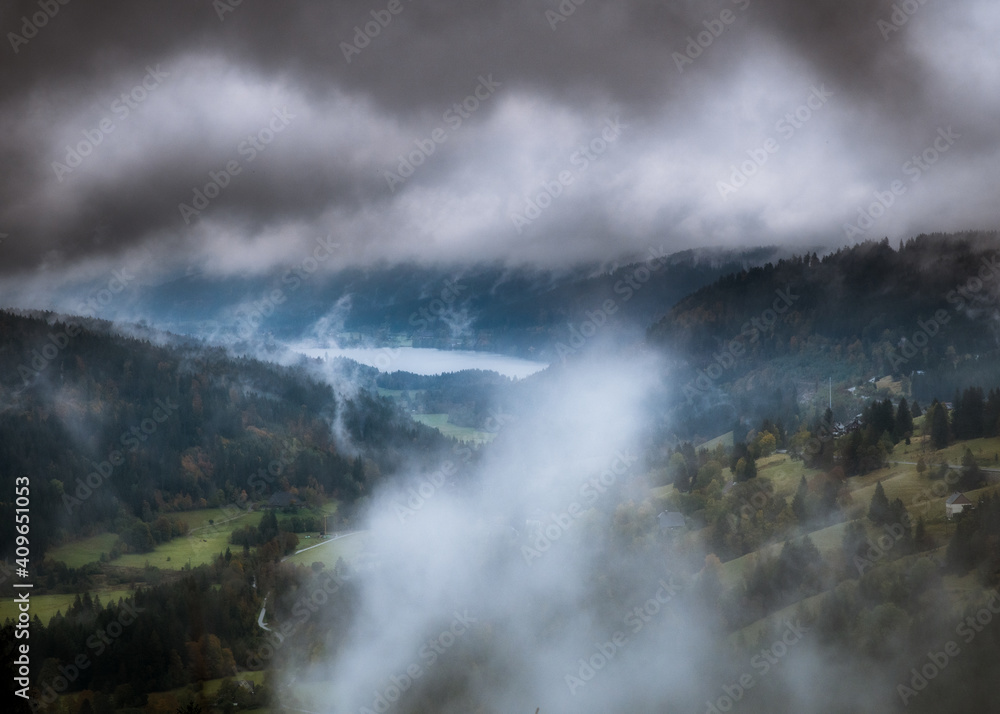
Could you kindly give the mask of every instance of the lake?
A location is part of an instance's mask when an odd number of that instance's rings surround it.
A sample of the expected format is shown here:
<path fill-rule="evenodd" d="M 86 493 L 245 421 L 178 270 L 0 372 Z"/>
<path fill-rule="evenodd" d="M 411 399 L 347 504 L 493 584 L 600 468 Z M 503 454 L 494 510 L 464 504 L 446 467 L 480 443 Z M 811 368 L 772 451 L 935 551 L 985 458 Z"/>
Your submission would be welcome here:
<path fill-rule="evenodd" d="M 404 347 L 352 348 L 324 347 L 299 343 L 288 347 L 311 358 L 331 359 L 337 357 L 344 357 L 385 372 L 404 371 L 422 375 L 434 375 L 473 369 L 494 371 L 511 378 L 520 379 L 545 369 L 548 364 L 511 356 L 486 352 Z"/>

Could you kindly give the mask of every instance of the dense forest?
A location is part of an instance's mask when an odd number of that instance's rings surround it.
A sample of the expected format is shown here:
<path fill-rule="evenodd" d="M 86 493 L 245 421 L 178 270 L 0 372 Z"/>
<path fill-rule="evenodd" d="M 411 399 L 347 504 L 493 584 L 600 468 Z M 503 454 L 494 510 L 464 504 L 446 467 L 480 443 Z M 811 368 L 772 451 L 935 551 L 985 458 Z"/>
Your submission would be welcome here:
<path fill-rule="evenodd" d="M 345 269 L 325 278 L 303 276 L 294 272 L 252 280 L 233 278 L 207 280 L 198 275 L 187 275 L 141 291 L 136 305 L 157 324 L 177 324 L 180 331 L 203 330 L 205 324 L 216 324 L 218 340 L 261 333 L 292 341 L 306 337 L 326 339 L 335 328 L 339 344 L 385 344 L 394 336 L 406 336 L 417 347 L 478 349 L 544 359 L 555 356 L 554 344 L 571 338 L 570 326 L 584 321 L 608 299 L 627 307 L 627 319 L 644 327 L 683 296 L 725 275 L 772 259 L 781 252 L 776 248 L 693 250 L 671 253 L 662 245 L 632 259 L 556 270 L 489 264 L 456 267 L 405 265 Z M 280 319 L 267 304 L 237 308 L 243 295 L 265 295 L 276 289 L 283 295 Z"/>
<path fill-rule="evenodd" d="M 948 359 L 995 349 L 998 335 L 994 315 L 1000 270 L 993 244 L 986 235 L 973 234 L 956 236 L 923 235 L 907 240 L 894 249 L 887 240 L 861 243 L 818 257 L 815 252 L 729 275 L 679 301 L 650 331 L 650 338 L 686 355 L 709 358 L 733 339 L 743 342 L 749 359 L 828 350 L 851 362 L 866 362 L 878 371 L 900 375 L 942 366 Z M 925 324 L 928 338 L 943 337 L 937 340 L 913 339 Z M 946 312 L 937 329 L 931 324 L 940 309 Z M 903 346 L 912 341 L 915 354 Z M 975 323 L 978 329 L 966 329 L 969 322 Z"/>
<path fill-rule="evenodd" d="M 156 344 L 112 332 L 106 324 L 92 322 L 86 325 L 49 316 L 28 316 L 5 312 L 0 313 L 0 330 L 5 338 L 0 357 L 0 461 L 4 488 L 11 492 L 14 476 L 28 474 L 32 480 L 35 546 L 41 554 L 53 543 L 111 528 L 124 536 L 123 546 L 141 551 L 173 535 L 159 516 L 170 511 L 234 504 L 242 509 L 279 491 L 291 491 L 303 501 L 316 504 L 328 496 L 348 502 L 370 492 L 373 483 L 408 459 L 427 459 L 446 444 L 441 434 L 413 422 L 390 402 L 362 389 L 345 398 L 310 376 L 305 368 L 293 369 L 226 354 L 223 350 L 183 342 Z M 0 520 L 12 521 L 12 502 L 0 501 Z"/>
<path fill-rule="evenodd" d="M 688 425 L 688 435 L 703 434 L 710 424 L 737 421 L 740 416 L 780 416 L 790 422 L 798 418 L 802 395 L 835 386 L 835 402 L 844 388 L 887 376 L 903 382 L 905 391 L 921 403 L 950 399 L 954 392 L 974 384 L 988 389 L 1000 381 L 1000 326 L 997 305 L 1000 294 L 1000 264 L 990 235 L 972 233 L 957 235 L 920 235 L 892 247 L 887 240 L 865 242 L 823 255 L 807 254 L 730 274 L 684 298 L 648 330 L 648 341 L 669 356 L 678 374 L 671 399 L 682 406 L 672 416 Z M 837 415 L 838 420 L 851 421 L 854 411 Z"/>
<path fill-rule="evenodd" d="M 131 597 L 106 604 L 86 591 L 63 613 L 58 614 L 46 625 L 36 615 L 31 626 L 32 649 L 46 655 L 33 663 L 32 676 L 40 703 L 55 705 L 59 694 L 87 692 L 84 708 L 88 714 L 108 714 L 115 711 L 147 711 L 148 694 L 176 689 L 191 683 L 226 677 L 218 693 L 202 698 L 204 704 L 232 711 L 230 698 L 235 697 L 239 708 L 254 708 L 270 704 L 278 686 L 269 680 L 248 688 L 239 672 L 271 669 L 275 645 L 285 641 L 258 628 L 257 617 L 267 591 L 283 593 L 275 604 L 282 621 L 295 621 L 295 631 L 285 633 L 294 639 L 344 637 L 354 589 L 346 569 L 320 571 L 278 563 L 280 552 L 262 548 L 249 552 L 224 553 L 209 565 L 200 566 L 162 583 L 139 587 Z M 328 621 L 320 633 L 305 604 L 320 589 L 336 605 L 343 627 L 335 630 Z M 11 623 L 0 630 L 0 651 L 7 652 L 15 645 Z"/>

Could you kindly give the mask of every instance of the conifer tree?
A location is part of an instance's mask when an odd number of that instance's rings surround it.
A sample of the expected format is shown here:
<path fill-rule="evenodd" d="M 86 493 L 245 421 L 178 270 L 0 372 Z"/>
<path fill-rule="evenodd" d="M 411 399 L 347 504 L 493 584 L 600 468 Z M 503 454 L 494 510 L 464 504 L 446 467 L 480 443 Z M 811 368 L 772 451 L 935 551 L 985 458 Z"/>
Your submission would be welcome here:
<path fill-rule="evenodd" d="M 880 481 L 876 486 L 875 491 L 871 500 L 868 514 L 868 518 L 876 525 L 881 525 L 887 522 L 890 517 L 890 505 Z"/>

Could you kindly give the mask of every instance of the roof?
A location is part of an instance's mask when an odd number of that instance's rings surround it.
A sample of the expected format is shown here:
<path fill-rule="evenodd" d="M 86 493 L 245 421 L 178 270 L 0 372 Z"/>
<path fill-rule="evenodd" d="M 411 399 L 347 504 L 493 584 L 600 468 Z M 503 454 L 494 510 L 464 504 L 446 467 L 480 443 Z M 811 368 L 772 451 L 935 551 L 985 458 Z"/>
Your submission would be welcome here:
<path fill-rule="evenodd" d="M 657 518 L 660 528 L 681 528 L 685 527 L 685 523 L 683 514 L 679 512 L 667 512 L 665 511 L 658 515 Z"/>
<path fill-rule="evenodd" d="M 949 497 L 946 502 L 947 505 L 973 505 L 971 501 L 962 493 L 956 492 Z"/>
<path fill-rule="evenodd" d="M 270 498 L 267 505 L 270 507 L 287 507 L 298 501 L 297 497 L 286 491 L 274 493 Z"/>

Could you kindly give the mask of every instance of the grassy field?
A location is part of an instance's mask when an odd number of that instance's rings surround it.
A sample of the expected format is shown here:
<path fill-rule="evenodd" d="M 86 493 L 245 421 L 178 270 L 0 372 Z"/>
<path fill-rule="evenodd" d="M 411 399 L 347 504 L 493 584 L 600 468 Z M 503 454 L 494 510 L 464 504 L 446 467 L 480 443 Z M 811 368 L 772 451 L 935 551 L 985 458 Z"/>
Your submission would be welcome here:
<path fill-rule="evenodd" d="M 43 623 L 48 624 L 49 620 L 58 612 L 65 614 L 76 598 L 76 594 L 53 594 L 51 595 L 33 595 L 30 599 L 30 610 L 32 617 L 37 615 Z M 126 588 L 115 588 L 113 589 L 100 589 L 92 591 L 92 595 L 98 595 L 103 605 L 131 595 L 132 591 Z M 8 618 L 15 619 L 19 610 L 12 599 L 6 598 L 0 600 L 0 623 Z"/>
<path fill-rule="evenodd" d="M 733 446 L 733 441 L 734 432 L 731 431 L 727 433 L 705 442 L 697 446 L 697 450 L 706 449 L 711 451 L 721 444 L 729 449 Z"/>
<path fill-rule="evenodd" d="M 446 436 L 465 442 L 477 444 L 490 443 L 496 434 L 486 431 L 481 431 L 468 427 L 462 427 L 454 425 L 448 422 L 448 414 L 412 414 L 411 417 L 416 421 L 436 429 Z"/>
<path fill-rule="evenodd" d="M 167 514 L 169 518 L 186 522 L 190 529 L 188 535 L 179 537 L 158 546 L 150 553 L 123 555 L 110 563 L 114 566 L 143 568 L 147 565 L 168 570 L 180 570 L 188 564 L 192 567 L 211 562 L 230 545 L 229 541 L 232 531 L 247 525 L 258 525 L 264 511 L 245 512 L 235 518 L 229 517 L 229 512 L 222 509 L 204 509 Z M 101 553 L 109 553 L 117 538 L 112 532 L 61 545 L 50 551 L 47 557 L 65 563 L 71 567 L 80 567 L 89 563 L 99 562 Z M 333 515 L 337 510 L 339 504 L 331 500 L 312 513 L 319 515 Z M 309 544 L 309 540 L 300 535 L 304 547 Z"/>
<path fill-rule="evenodd" d="M 791 499 L 794 495 L 804 474 L 807 479 L 820 472 L 806 468 L 803 461 L 793 460 L 788 454 L 774 454 L 757 460 L 758 477 L 765 477 L 773 483 L 775 496 L 784 496 Z"/>
<path fill-rule="evenodd" d="M 426 392 L 426 390 L 399 390 L 387 389 L 379 387 L 377 391 L 380 396 L 382 396 L 394 399 L 399 399 L 405 397 L 412 400 Z"/>
<path fill-rule="evenodd" d="M 299 565 L 310 565 L 314 562 L 322 562 L 328 567 L 332 568 L 340 557 L 348 564 L 355 563 L 366 550 L 368 543 L 368 538 L 366 534 L 362 533 L 357 535 L 352 535 L 327 542 L 321 546 L 310 549 L 285 558 L 283 561 Z M 299 544 L 305 548 L 317 544 L 304 541 Z"/>
<path fill-rule="evenodd" d="M 903 393 L 903 386 L 901 381 L 893 381 L 892 376 L 886 376 L 876 382 L 875 385 L 876 389 L 889 391 L 893 396 L 898 397 Z"/>
<path fill-rule="evenodd" d="M 179 521 L 185 522 L 190 530 L 195 531 L 216 525 L 246 518 L 250 516 L 257 517 L 259 513 L 242 511 L 239 516 L 233 517 L 234 509 L 211 508 L 176 512 L 166 514 L 167 518 L 174 522 Z M 257 523 L 257 520 L 246 520 L 246 523 Z M 242 527 L 245 523 L 240 523 L 237 527 Z"/>
<path fill-rule="evenodd" d="M 192 567 L 211 562 L 228 547 L 232 531 L 236 526 L 227 523 L 220 527 L 213 527 L 209 530 L 201 530 L 186 536 L 179 537 L 158 546 L 150 553 L 126 554 L 113 561 L 113 565 L 121 567 L 144 567 L 148 565 L 162 569 L 179 570 L 189 563 Z M 259 515 L 252 521 L 255 525 L 259 523 Z M 244 519 L 244 523 L 252 522 Z"/>
<path fill-rule="evenodd" d="M 782 541 L 724 563 L 721 570 L 721 579 L 725 587 L 733 587 L 749 572 L 760 558 L 777 558 L 781 551 L 784 541 Z M 847 521 L 814 531 L 808 534 L 810 538 L 823 557 L 828 560 L 840 552 L 844 534 L 847 525 Z"/>
<path fill-rule="evenodd" d="M 201 692 L 197 691 L 194 686 L 189 685 L 165 692 L 148 693 L 146 711 L 170 713 L 176 712 L 185 704 L 189 702 L 202 702 L 209 704 L 213 702 L 224 680 L 220 679 L 202 681 Z M 264 680 L 264 670 L 259 671 L 240 671 L 231 679 L 251 681 L 256 685 L 262 684 Z M 74 700 L 66 709 L 74 712 L 78 706 Z M 267 709 L 240 710 L 243 711 L 253 711 L 263 714 Z M 79 695 L 67 695 L 61 699 L 66 700 Z"/>
<path fill-rule="evenodd" d="M 45 556 L 55 561 L 62 561 L 69 567 L 78 568 L 92 562 L 99 562 L 101 553 L 109 553 L 118 537 L 115 533 L 104 533 L 99 535 L 64 544 L 49 551 Z"/>
<path fill-rule="evenodd" d="M 761 639 L 767 631 L 775 632 L 782 630 L 786 621 L 790 621 L 794 624 L 809 615 L 816 615 L 829 592 L 823 592 L 776 611 L 765 617 L 733 633 L 730 637 L 731 644 L 736 645 L 741 644 L 747 648 L 753 650 L 762 647 L 770 647 L 772 643 Z"/>
<path fill-rule="evenodd" d="M 767 641 L 760 643 L 760 637 L 769 630 L 773 631 L 780 630 L 786 619 L 794 622 L 798 618 L 817 614 L 825 598 L 829 596 L 830 590 L 805 599 L 774 612 L 730 635 L 730 642 L 735 646 L 741 645 L 752 650 L 758 645 L 767 646 Z M 966 603 L 973 603 L 981 601 L 983 590 L 974 572 L 964 576 L 945 575 L 942 582 L 944 591 L 948 593 L 956 611 L 962 609 Z M 930 558 L 935 561 L 943 558 L 943 547 L 935 550 L 907 556 L 901 561 L 911 561 L 921 558 Z"/>
<path fill-rule="evenodd" d="M 247 524 L 258 524 L 262 514 L 258 512 L 245 513 L 233 519 L 226 510 L 218 508 L 177 512 L 166 515 L 170 520 L 187 522 L 190 531 L 188 536 L 182 536 L 159 546 L 152 553 L 125 555 L 113 561 L 113 565 L 127 567 L 142 567 L 148 562 L 157 567 L 169 569 L 181 569 L 189 559 L 193 567 L 211 561 L 217 553 L 224 552 L 232 530 Z M 102 553 L 109 554 L 118 536 L 110 532 L 98 535 L 63 544 L 49 551 L 46 556 L 53 560 L 64 562 L 67 566 L 77 568 L 87 564 L 99 562 Z"/>
<path fill-rule="evenodd" d="M 967 449 L 972 451 L 980 465 L 985 468 L 1000 468 L 1000 438 L 990 438 L 976 439 L 952 445 L 937 452 L 928 452 L 924 458 L 936 461 L 946 460 L 950 464 L 959 465 Z"/>
<path fill-rule="evenodd" d="M 954 524 L 946 518 L 944 504 L 952 490 L 944 481 L 934 481 L 918 473 L 914 463 L 893 463 L 888 467 L 862 476 L 849 478 L 854 512 L 858 517 L 866 513 L 877 483 L 881 482 L 889 501 L 900 498 L 913 518 L 924 517 L 930 535 L 943 547 L 954 531 Z M 994 453 L 1000 453 L 1000 439 L 983 439 L 957 444 L 939 452 L 928 451 L 922 439 L 915 439 L 910 446 L 898 445 L 890 458 L 901 462 L 915 462 L 922 453 L 927 460 L 959 463 L 966 450 L 970 448 L 985 467 L 990 468 Z M 802 462 L 792 460 L 788 455 L 775 455 L 758 460 L 758 476 L 770 478 L 778 495 L 791 498 L 802 475 L 809 476 L 819 472 L 806 469 Z M 780 552 L 782 542 L 724 563 L 720 574 L 725 587 L 733 587 L 741 581 L 761 558 L 776 558 Z M 809 536 L 826 560 L 832 560 L 841 549 L 847 521 L 811 532 Z M 822 594 L 772 615 L 733 635 L 733 642 L 754 643 L 769 621 L 777 622 L 788 617 L 799 607 L 816 608 L 822 601 Z M 978 594 L 982 589 L 968 577 L 961 579 L 951 578 L 947 587 L 954 592 Z M 981 494 L 1000 492 L 1000 483 L 965 493 L 974 503 Z M 674 488 L 669 486 L 652 490 L 653 498 L 663 498 Z"/>

